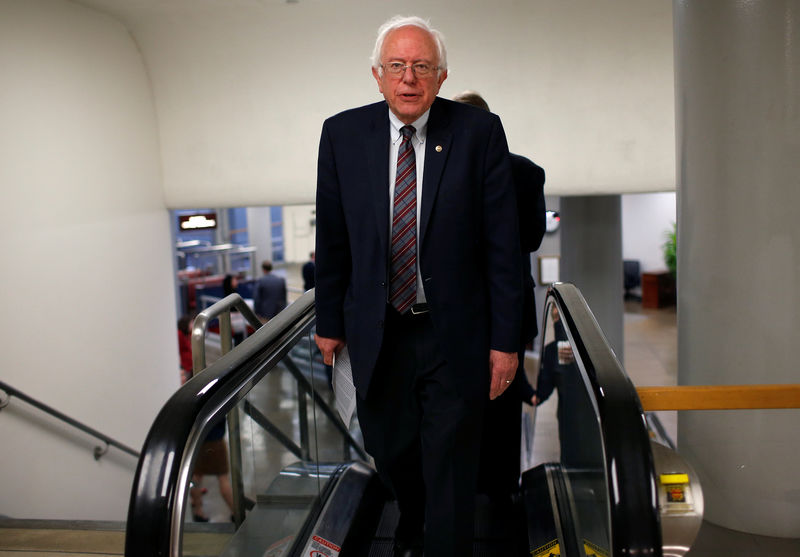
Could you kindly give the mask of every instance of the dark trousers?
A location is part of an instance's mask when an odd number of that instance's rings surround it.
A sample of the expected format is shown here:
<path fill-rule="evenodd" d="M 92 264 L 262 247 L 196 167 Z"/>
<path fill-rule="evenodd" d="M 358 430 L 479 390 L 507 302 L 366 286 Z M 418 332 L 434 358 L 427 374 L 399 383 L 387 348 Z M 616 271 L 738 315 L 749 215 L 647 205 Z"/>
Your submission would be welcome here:
<path fill-rule="evenodd" d="M 519 363 L 514 380 L 502 395 L 488 403 L 483 422 L 483 438 L 481 452 L 478 491 L 500 501 L 510 500 L 511 495 L 517 492 L 519 487 L 520 466 L 521 424 L 522 403 L 524 390 L 524 349 L 518 352 Z"/>
<path fill-rule="evenodd" d="M 471 555 L 474 529 L 474 503 L 480 447 L 480 427 L 485 400 L 467 400 L 457 385 L 458 373 L 445 360 L 435 337 L 429 314 L 408 317 L 400 315 L 388 307 L 383 345 L 366 400 L 358 399 L 358 414 L 367 450 L 374 458 L 378 472 L 396 496 L 402 516 L 395 535 L 405 541 L 414 541 L 424 534 L 425 555 L 443 557 Z"/>

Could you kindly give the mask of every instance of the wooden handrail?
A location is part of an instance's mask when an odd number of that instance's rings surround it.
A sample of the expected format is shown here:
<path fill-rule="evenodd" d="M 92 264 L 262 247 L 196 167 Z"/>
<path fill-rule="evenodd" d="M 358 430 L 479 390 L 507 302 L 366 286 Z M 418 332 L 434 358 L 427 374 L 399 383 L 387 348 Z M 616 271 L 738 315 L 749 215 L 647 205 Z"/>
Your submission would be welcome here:
<path fill-rule="evenodd" d="M 800 408 L 800 384 L 773 384 L 769 385 L 731 385 L 709 386 L 672 386 L 638 387 L 637 391 L 644 411 L 677 410 L 781 409 L 792 408 Z"/>

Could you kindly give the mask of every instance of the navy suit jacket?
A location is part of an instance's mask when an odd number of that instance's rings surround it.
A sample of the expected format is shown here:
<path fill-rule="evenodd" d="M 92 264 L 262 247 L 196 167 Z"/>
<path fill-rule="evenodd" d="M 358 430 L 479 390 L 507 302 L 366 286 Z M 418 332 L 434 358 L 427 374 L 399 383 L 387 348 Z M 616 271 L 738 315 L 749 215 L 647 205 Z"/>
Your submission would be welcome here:
<path fill-rule="evenodd" d="M 437 97 L 431 108 L 427 128 L 418 249 L 418 262 L 437 340 L 452 372 L 459 374 L 453 381 L 466 397 L 489 395 L 488 349 L 516 353 L 519 347 L 522 295 L 520 251 L 515 195 L 505 135 L 498 116 L 471 106 Z M 356 390 L 365 399 L 382 343 L 388 291 L 389 213 L 389 120 L 387 103 L 381 102 L 343 112 L 324 121 L 319 148 L 317 196 L 316 293 L 317 333 L 324 337 L 343 338 L 348 344 Z"/>
<path fill-rule="evenodd" d="M 285 279 L 269 272 L 258 279 L 254 286 L 253 298 L 254 300 L 254 311 L 258 316 L 270 319 L 282 311 L 287 305 L 287 292 Z"/>

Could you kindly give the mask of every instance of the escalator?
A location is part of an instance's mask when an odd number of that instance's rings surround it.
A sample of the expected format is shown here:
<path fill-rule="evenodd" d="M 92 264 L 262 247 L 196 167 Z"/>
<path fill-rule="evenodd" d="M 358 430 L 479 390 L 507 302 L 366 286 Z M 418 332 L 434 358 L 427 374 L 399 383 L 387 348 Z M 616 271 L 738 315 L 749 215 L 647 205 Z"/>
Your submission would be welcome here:
<path fill-rule="evenodd" d="M 127 523 L 125 550 L 127 557 L 201 555 L 277 557 L 390 556 L 398 513 L 361 447 L 357 423 L 346 425 L 336 415 L 327 377 L 313 345 L 314 307 L 312 290 L 184 385 L 165 405 L 154 422 L 143 447 L 132 492 Z M 555 430 L 542 437 L 543 450 L 537 453 L 538 429 L 533 441 L 534 464 L 522 474 L 519 494 L 503 504 L 478 497 L 474 556 L 589 556 L 677 555 L 670 540 L 661 540 L 666 524 L 681 520 L 682 540 L 689 539 L 693 518 L 702 517 L 702 496 L 695 492 L 692 505 L 665 507 L 659 466 L 661 450 L 653 451 L 638 397 L 576 287 L 560 283 L 549 289 L 539 372 L 549 374 L 558 403 L 554 415 Z M 233 488 L 232 522 L 192 523 L 189 493 L 195 480 L 192 469 L 207 432 L 222 419 L 226 419 Z M 684 477 L 687 497 L 697 487 L 674 454 L 668 472 Z M 226 311 L 239 302 L 227 298 L 208 314 L 224 323 Z M 216 535 L 214 544 L 203 545 L 204 536 Z"/>

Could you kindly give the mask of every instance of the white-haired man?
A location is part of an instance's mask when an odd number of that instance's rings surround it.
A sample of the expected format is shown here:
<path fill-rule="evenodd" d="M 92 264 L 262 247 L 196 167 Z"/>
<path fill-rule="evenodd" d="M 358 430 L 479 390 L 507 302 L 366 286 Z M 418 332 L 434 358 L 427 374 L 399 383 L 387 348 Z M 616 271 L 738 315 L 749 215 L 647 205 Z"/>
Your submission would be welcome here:
<path fill-rule="evenodd" d="M 516 371 L 522 300 L 521 276 L 515 195 L 504 131 L 498 117 L 436 96 L 447 75 L 446 51 L 441 34 L 419 18 L 397 16 L 380 27 L 371 70 L 385 101 L 339 113 L 324 122 L 319 149 L 317 196 L 316 293 L 317 343 L 327 364 L 347 344 L 358 394 L 358 414 L 366 445 L 380 473 L 397 498 L 401 514 L 395 537 L 395 555 L 418 556 L 423 554 L 433 557 L 472 555 L 475 492 L 483 407 L 510 385 Z"/>

